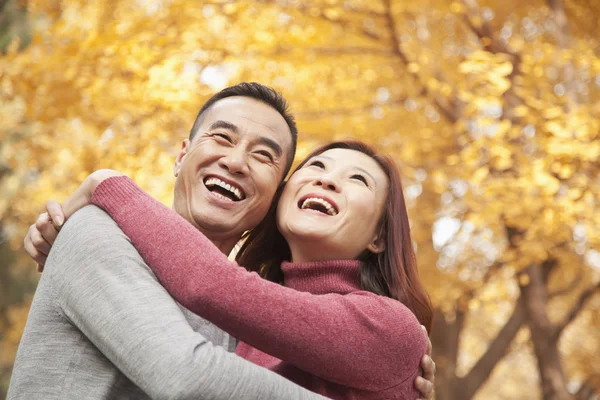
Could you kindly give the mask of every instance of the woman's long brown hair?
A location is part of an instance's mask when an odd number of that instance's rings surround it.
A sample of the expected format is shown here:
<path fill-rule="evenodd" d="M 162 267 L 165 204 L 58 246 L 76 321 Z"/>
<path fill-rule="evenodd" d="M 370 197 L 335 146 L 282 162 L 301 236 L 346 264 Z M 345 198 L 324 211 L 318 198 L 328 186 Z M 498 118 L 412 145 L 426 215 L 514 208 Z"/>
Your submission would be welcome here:
<path fill-rule="evenodd" d="M 301 169 L 310 159 L 330 149 L 345 149 L 358 151 L 374 159 L 389 178 L 389 189 L 385 208 L 380 223 L 380 232 L 385 242 L 385 250 L 377 254 L 367 251 L 359 258 L 363 263 L 359 270 L 360 286 L 364 290 L 399 300 L 413 312 L 421 324 L 431 331 L 433 312 L 430 300 L 419 278 L 415 254 L 413 249 L 408 218 L 400 175 L 394 161 L 388 156 L 379 154 L 371 147 L 363 142 L 348 140 L 330 143 L 313 151 L 294 171 Z M 245 241 L 236 257 L 238 264 L 249 270 L 258 272 L 263 278 L 283 284 L 283 275 L 280 267 L 282 262 L 291 259 L 289 246 L 276 227 L 276 208 L 285 183 L 279 188 L 267 215 L 263 221 L 245 237 Z"/>

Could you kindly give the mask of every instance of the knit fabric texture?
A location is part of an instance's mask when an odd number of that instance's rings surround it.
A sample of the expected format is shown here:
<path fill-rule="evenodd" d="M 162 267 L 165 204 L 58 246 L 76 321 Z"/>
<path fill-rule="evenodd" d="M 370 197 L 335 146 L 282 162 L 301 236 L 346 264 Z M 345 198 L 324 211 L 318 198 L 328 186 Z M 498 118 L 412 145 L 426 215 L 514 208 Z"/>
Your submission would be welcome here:
<path fill-rule="evenodd" d="M 257 364 L 268 368 L 313 391 L 334 399 L 418 399 L 418 393 L 414 387 L 414 380 L 420 372 L 419 363 L 426 349 L 426 338 L 415 316 L 399 301 L 360 290 L 358 283 L 359 261 L 342 260 L 284 264 L 285 286 L 270 282 L 228 260 L 211 241 L 180 216 L 146 194 L 127 177 L 113 177 L 101 183 L 92 196 L 92 202 L 106 210 L 129 237 L 144 259 L 170 294 L 183 305 L 240 340 L 237 354 Z"/>

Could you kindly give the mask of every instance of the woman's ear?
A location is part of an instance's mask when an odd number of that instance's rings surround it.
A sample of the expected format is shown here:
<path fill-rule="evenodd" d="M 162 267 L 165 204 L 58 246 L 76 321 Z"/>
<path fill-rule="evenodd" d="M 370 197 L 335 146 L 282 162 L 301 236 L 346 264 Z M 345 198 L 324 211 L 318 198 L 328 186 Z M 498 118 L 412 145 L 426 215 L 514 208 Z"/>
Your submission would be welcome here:
<path fill-rule="evenodd" d="M 379 254 L 385 250 L 385 245 L 384 234 L 380 231 L 374 238 L 372 242 L 367 246 L 367 250 L 375 254 Z"/>
<path fill-rule="evenodd" d="M 182 142 L 182 148 L 175 161 L 174 166 L 174 175 L 176 178 L 179 174 L 181 167 L 181 165 L 184 159 L 187 154 L 190 144 L 190 140 L 186 139 Z"/>

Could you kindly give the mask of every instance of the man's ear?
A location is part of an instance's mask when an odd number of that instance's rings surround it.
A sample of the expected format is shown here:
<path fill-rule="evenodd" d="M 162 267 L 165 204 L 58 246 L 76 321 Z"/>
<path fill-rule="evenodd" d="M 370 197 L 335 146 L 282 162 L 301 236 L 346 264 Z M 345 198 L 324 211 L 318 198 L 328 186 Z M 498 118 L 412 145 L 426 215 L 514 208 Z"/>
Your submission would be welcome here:
<path fill-rule="evenodd" d="M 174 165 L 174 175 L 176 178 L 179 174 L 181 167 L 181 165 L 185 157 L 186 156 L 190 146 L 190 142 L 189 139 L 185 139 L 182 143 L 182 148 L 180 152 L 176 158 Z"/>
<path fill-rule="evenodd" d="M 375 254 L 382 253 L 385 249 L 385 244 L 384 235 L 382 232 L 378 232 L 369 245 L 367 246 L 367 250 Z"/>

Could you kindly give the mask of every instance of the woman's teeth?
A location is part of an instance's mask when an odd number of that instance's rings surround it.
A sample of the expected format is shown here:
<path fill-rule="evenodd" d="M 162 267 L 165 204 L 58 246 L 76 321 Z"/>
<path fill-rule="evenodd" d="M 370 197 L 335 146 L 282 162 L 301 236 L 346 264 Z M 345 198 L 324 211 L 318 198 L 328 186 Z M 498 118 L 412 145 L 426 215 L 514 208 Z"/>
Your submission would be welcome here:
<path fill-rule="evenodd" d="M 320 198 L 316 198 L 307 198 L 302 204 L 301 209 L 315 209 L 319 211 L 326 211 L 326 213 L 332 216 L 337 215 L 338 211 L 327 201 Z"/>

